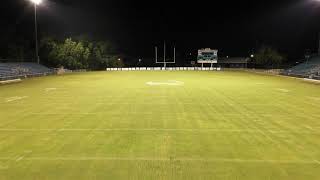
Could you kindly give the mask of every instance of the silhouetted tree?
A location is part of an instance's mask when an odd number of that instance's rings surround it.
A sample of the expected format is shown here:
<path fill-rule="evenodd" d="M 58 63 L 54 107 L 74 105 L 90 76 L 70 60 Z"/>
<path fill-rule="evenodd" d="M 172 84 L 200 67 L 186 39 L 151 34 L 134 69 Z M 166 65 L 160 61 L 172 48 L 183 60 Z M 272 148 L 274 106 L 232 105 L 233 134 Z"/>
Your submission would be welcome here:
<path fill-rule="evenodd" d="M 254 58 L 254 62 L 255 64 L 263 67 L 274 68 L 279 68 L 285 59 L 286 58 L 282 55 L 276 50 L 272 48 L 267 46 L 262 46 L 255 55 Z"/>

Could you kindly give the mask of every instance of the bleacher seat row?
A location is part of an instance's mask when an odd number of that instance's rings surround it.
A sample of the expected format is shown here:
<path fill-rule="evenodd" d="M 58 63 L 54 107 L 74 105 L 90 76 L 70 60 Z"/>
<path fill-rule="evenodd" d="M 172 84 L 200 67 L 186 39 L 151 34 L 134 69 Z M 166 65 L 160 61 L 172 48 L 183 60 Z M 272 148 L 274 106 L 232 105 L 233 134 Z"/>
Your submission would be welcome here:
<path fill-rule="evenodd" d="M 285 71 L 284 73 L 287 75 L 297 76 L 302 77 L 309 77 L 316 76 L 320 75 L 320 56 L 314 56 L 307 61 L 291 68 Z"/>
<path fill-rule="evenodd" d="M 52 74 L 53 72 L 54 71 L 44 66 L 34 63 L 0 63 L 0 81 L 27 77 L 34 76 L 39 76 L 43 75 Z"/>

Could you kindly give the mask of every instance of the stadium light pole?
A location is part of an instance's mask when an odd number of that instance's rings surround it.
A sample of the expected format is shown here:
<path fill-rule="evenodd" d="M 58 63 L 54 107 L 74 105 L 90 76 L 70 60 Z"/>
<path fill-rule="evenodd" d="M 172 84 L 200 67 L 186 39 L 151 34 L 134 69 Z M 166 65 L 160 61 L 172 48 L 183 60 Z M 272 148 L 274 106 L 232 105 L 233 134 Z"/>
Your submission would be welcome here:
<path fill-rule="evenodd" d="M 34 5 L 34 11 L 35 27 L 35 53 L 36 59 L 38 64 L 40 64 L 39 50 L 38 45 L 38 33 L 37 18 L 37 6 L 41 4 L 42 2 L 42 0 L 30 0 Z"/>

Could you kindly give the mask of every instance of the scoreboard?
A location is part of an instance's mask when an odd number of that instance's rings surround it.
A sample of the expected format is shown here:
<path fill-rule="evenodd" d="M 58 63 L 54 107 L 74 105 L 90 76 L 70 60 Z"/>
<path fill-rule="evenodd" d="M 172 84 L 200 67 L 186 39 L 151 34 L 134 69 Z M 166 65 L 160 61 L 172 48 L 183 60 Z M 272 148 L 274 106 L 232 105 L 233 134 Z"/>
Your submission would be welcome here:
<path fill-rule="evenodd" d="M 212 64 L 217 63 L 218 59 L 218 50 L 211 49 L 209 48 L 205 48 L 207 49 L 202 49 L 198 50 L 198 54 L 197 61 L 199 63 L 203 63 L 201 64 L 207 63 Z"/>

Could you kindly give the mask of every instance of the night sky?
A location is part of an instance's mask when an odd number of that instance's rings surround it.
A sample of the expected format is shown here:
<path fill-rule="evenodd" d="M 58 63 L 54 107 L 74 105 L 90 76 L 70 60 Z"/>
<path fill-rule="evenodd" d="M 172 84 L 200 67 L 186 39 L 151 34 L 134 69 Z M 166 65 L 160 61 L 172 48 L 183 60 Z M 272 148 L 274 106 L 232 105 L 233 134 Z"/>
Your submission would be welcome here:
<path fill-rule="evenodd" d="M 76 36 L 82 34 L 86 34 L 96 39 L 109 40 L 116 44 L 120 51 L 134 57 L 152 57 L 154 46 L 161 46 L 164 40 L 170 45 L 176 45 L 180 54 L 195 53 L 197 49 L 206 47 L 215 48 L 220 51 L 220 56 L 248 56 L 251 50 L 264 44 L 273 46 L 293 59 L 302 57 L 306 49 L 310 49 L 314 51 L 318 48 L 318 33 L 320 29 L 320 1 L 314 0 L 250 0 L 232 1 L 228 0 L 218 1 L 187 1 L 151 0 L 147 1 L 127 0 L 44 0 L 43 4 L 38 7 L 39 13 L 39 24 L 40 34 L 51 34 L 59 37 Z M 1 40 L 13 40 L 16 35 L 23 35 L 26 39 L 33 40 L 33 6 L 28 0 L 1 0 Z"/>

